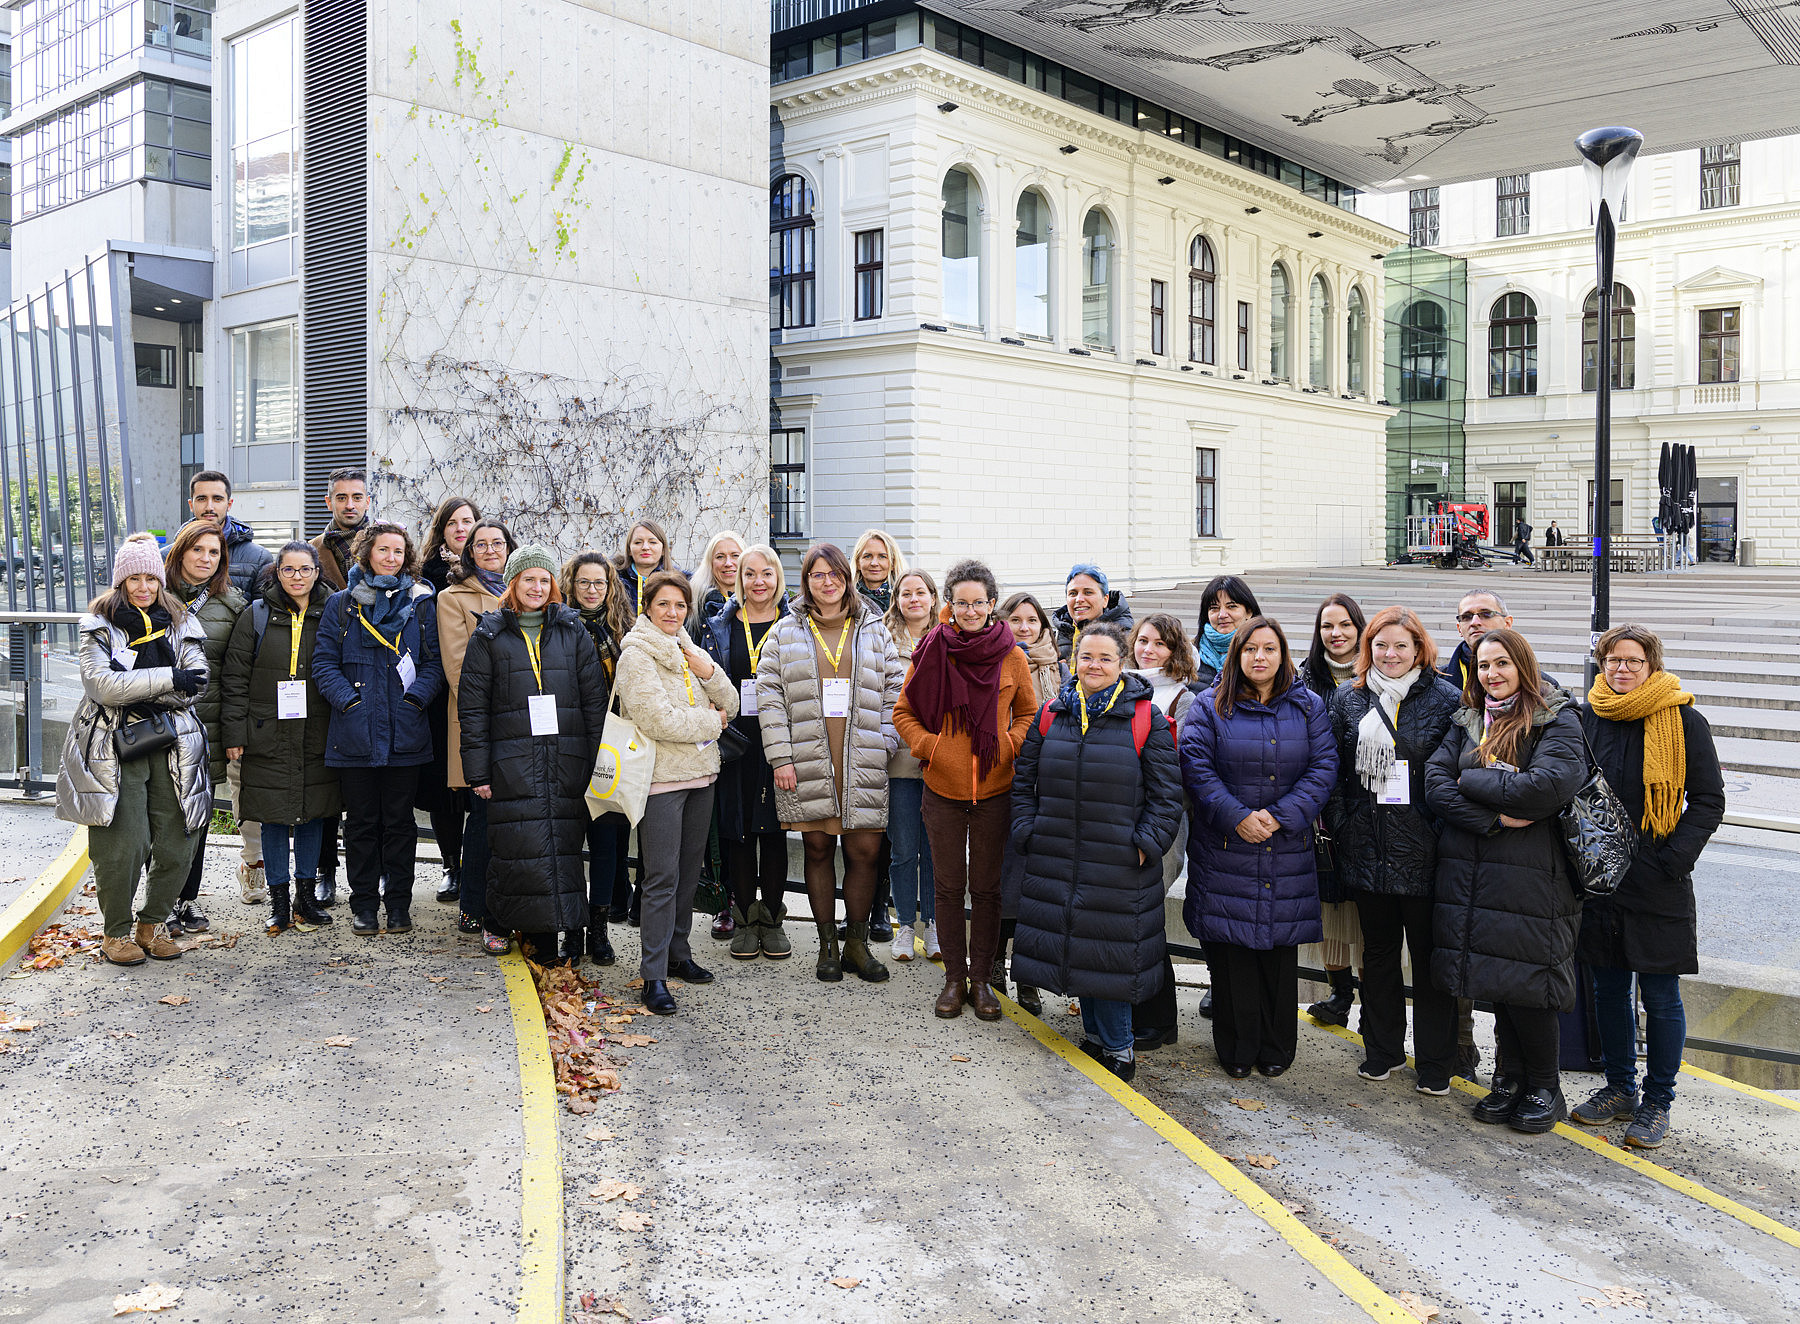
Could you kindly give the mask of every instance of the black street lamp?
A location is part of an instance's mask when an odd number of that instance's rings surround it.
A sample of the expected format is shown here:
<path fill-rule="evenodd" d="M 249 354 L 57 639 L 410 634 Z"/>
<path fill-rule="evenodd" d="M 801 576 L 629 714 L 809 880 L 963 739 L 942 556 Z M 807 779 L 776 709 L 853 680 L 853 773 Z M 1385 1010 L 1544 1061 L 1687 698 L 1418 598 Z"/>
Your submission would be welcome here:
<path fill-rule="evenodd" d="M 1583 159 L 1595 218 L 1598 309 L 1595 447 L 1592 522 L 1592 595 L 1590 652 L 1586 670 L 1587 685 L 1591 688 L 1598 666 L 1592 651 L 1610 624 L 1610 439 L 1612 372 L 1612 313 L 1617 222 L 1623 204 L 1633 164 L 1643 144 L 1643 134 L 1631 128 L 1617 126 L 1590 129 L 1575 140 Z"/>

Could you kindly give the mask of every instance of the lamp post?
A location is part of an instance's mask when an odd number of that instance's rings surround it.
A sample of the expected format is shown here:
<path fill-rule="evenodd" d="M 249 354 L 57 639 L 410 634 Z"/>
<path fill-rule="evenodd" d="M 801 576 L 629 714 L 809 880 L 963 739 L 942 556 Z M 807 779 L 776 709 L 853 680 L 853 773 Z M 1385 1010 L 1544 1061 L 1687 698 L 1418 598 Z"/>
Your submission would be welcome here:
<path fill-rule="evenodd" d="M 1617 221 L 1624 201 L 1632 166 L 1643 143 L 1643 135 L 1632 128 L 1618 126 L 1590 129 L 1575 140 L 1583 160 L 1595 219 L 1598 309 L 1596 403 L 1592 545 L 1593 549 L 1590 653 L 1585 671 L 1590 689 L 1599 666 L 1592 651 L 1610 624 L 1610 437 L 1612 373 L 1612 312 Z"/>

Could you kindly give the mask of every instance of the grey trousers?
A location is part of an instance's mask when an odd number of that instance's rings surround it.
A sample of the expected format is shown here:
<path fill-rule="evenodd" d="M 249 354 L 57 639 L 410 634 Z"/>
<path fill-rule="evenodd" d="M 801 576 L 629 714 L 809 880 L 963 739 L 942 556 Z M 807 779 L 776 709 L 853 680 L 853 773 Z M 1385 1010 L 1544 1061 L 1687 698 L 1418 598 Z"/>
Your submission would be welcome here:
<path fill-rule="evenodd" d="M 264 858 L 261 843 L 261 824 L 245 821 L 239 812 L 241 805 L 241 761 L 227 761 L 227 783 L 233 806 L 233 814 L 238 820 L 242 836 L 241 857 L 244 864 L 251 865 L 262 865 Z"/>
<path fill-rule="evenodd" d="M 694 900 L 708 842 L 715 788 L 710 785 L 700 788 L 670 791 L 650 795 L 638 826 L 639 852 L 642 863 L 641 954 L 640 975 L 646 980 L 667 980 L 670 962 L 678 964 L 691 959 L 690 935 Z"/>
<path fill-rule="evenodd" d="M 195 852 L 204 842 L 204 832 L 188 833 L 184 811 L 169 770 L 168 755 L 160 753 L 120 764 L 119 795 L 111 825 L 88 829 L 88 845 L 106 937 L 130 936 L 139 878 L 150 864 L 142 905 L 136 910 L 135 922 L 150 924 L 166 923 L 187 878 Z"/>

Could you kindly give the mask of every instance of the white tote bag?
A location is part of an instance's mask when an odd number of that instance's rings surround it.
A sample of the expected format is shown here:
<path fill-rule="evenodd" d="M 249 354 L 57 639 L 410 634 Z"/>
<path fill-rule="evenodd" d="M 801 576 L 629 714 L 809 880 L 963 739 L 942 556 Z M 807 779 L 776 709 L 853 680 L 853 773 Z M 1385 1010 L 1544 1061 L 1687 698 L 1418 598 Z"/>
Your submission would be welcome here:
<path fill-rule="evenodd" d="M 619 700 L 616 690 L 606 719 L 596 764 L 585 798 L 592 818 L 610 812 L 624 814 L 632 826 L 637 825 L 645 809 L 655 765 L 655 743 L 640 733 L 633 721 L 617 710 Z"/>

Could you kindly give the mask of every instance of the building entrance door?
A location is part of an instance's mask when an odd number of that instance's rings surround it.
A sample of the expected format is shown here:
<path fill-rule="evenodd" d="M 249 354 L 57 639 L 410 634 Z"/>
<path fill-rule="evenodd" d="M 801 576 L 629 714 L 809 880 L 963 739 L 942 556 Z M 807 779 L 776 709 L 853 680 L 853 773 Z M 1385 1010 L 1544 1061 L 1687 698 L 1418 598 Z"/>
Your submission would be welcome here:
<path fill-rule="evenodd" d="M 1738 528 L 1737 478 L 1699 478 L 1697 485 L 1697 559 L 1703 562 L 1732 562 L 1736 561 Z"/>

